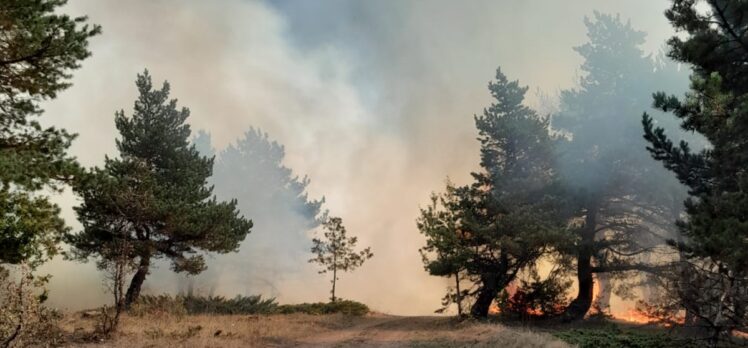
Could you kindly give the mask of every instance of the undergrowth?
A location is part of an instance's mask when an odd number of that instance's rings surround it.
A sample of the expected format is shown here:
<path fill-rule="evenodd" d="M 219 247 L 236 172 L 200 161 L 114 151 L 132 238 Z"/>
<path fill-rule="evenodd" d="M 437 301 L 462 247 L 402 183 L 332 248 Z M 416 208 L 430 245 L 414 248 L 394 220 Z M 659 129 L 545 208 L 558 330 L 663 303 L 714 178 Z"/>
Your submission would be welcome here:
<path fill-rule="evenodd" d="M 339 314 L 359 316 L 367 314 L 369 312 L 369 308 L 364 304 L 359 302 L 348 300 L 336 300 L 335 302 L 321 303 L 306 303 L 286 305 L 279 306 L 278 313 L 283 314 L 302 313 L 316 315 L 341 313 Z"/>
<path fill-rule="evenodd" d="M 220 296 L 207 296 L 181 295 L 173 296 L 165 294 L 163 295 L 144 295 L 139 298 L 130 310 L 130 314 L 138 316 L 166 314 L 180 316 L 191 314 L 243 314 L 247 315 L 266 314 L 287 314 L 300 313 L 316 315 L 340 313 L 346 315 L 363 315 L 368 313 L 369 309 L 365 304 L 348 300 L 342 300 L 326 303 L 308 303 L 279 305 L 274 298 L 263 299 L 260 295 L 248 296 L 237 296 L 233 298 L 227 298 Z"/>

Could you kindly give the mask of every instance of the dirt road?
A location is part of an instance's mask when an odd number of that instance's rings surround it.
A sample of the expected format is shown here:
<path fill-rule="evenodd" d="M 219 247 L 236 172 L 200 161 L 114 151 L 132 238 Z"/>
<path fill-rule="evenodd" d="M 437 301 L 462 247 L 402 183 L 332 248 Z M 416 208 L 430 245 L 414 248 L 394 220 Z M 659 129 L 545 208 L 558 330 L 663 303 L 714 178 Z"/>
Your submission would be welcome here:
<path fill-rule="evenodd" d="M 61 325 L 67 337 L 67 347 L 115 348 L 134 347 L 234 348 L 243 347 L 416 347 L 420 348 L 441 347 L 567 347 L 569 346 L 548 335 L 517 328 L 509 328 L 502 325 L 467 321 L 458 321 L 453 318 L 432 316 L 412 317 L 372 314 L 361 317 L 350 317 L 339 315 L 190 315 L 186 316 L 154 315 L 141 317 L 127 315 L 122 318 L 119 331 L 112 339 L 92 341 L 89 337 L 96 323 L 96 319 L 73 313 L 65 317 Z"/>
<path fill-rule="evenodd" d="M 546 335 L 510 329 L 500 325 L 473 323 L 459 323 L 450 318 L 438 317 L 409 317 L 376 315 L 363 322 L 347 328 L 325 332 L 300 339 L 296 342 L 298 347 L 490 347 L 567 347 L 567 345 Z"/>

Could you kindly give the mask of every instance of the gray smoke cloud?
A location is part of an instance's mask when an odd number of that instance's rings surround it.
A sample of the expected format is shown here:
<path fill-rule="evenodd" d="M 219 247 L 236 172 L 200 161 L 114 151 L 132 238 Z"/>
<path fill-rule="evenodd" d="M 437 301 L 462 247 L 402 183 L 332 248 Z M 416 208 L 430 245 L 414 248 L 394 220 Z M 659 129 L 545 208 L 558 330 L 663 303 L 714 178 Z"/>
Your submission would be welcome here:
<path fill-rule="evenodd" d="M 157 81 L 169 79 L 174 97 L 191 109 L 193 130 L 203 129 L 211 133 L 213 146 L 223 150 L 252 126 L 261 128 L 286 147 L 285 166 L 310 177 L 309 196 L 326 198 L 325 208 L 342 217 L 350 232 L 359 236 L 361 245 L 371 246 L 376 256 L 357 272 L 341 276 L 339 295 L 365 302 L 379 311 L 400 314 L 428 314 L 438 307 L 446 281 L 426 275 L 417 249 L 424 243 L 415 226 L 419 205 L 426 205 L 430 191 L 442 189 L 445 177 L 464 184 L 478 164 L 478 148 L 472 117 L 491 102 L 485 86 L 499 64 L 508 75 L 552 95 L 576 84 L 580 59 L 571 48 L 586 41 L 583 17 L 597 10 L 630 18 L 634 27 L 649 33 L 644 49 L 656 53 L 673 32 L 663 15 L 667 0 L 487 1 L 272 1 L 268 2 L 229 0 L 217 2 L 190 0 L 123 1 L 73 0 L 64 11 L 73 15 L 86 14 L 105 31 L 91 42 L 92 57 L 74 74 L 73 87 L 46 105 L 45 120 L 80 134 L 71 151 L 85 165 L 101 165 L 105 154 L 116 155 L 113 113 L 122 108 L 128 114 L 135 97 L 134 75 L 147 67 Z M 93 263 L 81 264 L 57 259 L 41 270 L 52 274 L 51 302 L 74 310 L 108 301 Z M 279 300 L 287 302 L 324 300 L 328 295 L 328 280 L 306 264 L 275 285 Z M 176 278 L 158 270 L 145 282 L 150 292 L 176 291 Z M 71 208 L 77 202 L 69 192 L 58 198 L 69 224 L 79 229 Z M 217 285 L 216 293 L 231 295 L 255 289 L 232 281 Z M 542 94 L 529 96 L 529 103 L 545 111 L 554 108 Z M 259 225 L 244 243 L 251 244 L 255 235 L 262 233 Z M 241 275 L 226 273 L 223 279 L 241 279 Z M 258 281 L 248 277 L 241 284 Z"/>

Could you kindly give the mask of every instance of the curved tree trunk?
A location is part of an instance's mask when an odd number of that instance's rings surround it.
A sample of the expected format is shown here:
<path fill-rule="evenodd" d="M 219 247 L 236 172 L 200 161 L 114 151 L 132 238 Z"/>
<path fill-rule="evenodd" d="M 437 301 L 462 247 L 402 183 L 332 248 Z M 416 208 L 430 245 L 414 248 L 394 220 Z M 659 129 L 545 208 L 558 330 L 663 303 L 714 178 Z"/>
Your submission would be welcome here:
<path fill-rule="evenodd" d="M 142 285 L 148 273 L 150 264 L 150 254 L 145 256 L 141 256 L 140 262 L 138 268 L 131 281 L 125 296 L 125 308 L 129 309 L 132 304 L 139 297 Z"/>
<path fill-rule="evenodd" d="M 578 293 L 576 297 L 566 309 L 563 316 L 564 320 L 567 322 L 584 318 L 591 306 L 593 298 L 594 279 L 591 270 L 591 256 L 589 252 L 585 253 L 581 251 L 578 260 L 577 274 L 578 282 Z"/>
<path fill-rule="evenodd" d="M 499 290 L 497 283 L 498 277 L 495 275 L 486 275 L 481 277 L 483 284 L 475 301 L 471 309 L 471 315 L 476 318 L 486 318 L 491 304 L 498 294 Z"/>
<path fill-rule="evenodd" d="M 597 204 L 591 204 L 588 208 L 584 226 L 581 231 L 581 239 L 577 254 L 577 269 L 578 293 L 576 297 L 566 309 L 563 315 L 563 321 L 568 322 L 584 318 L 592 305 L 593 297 L 594 282 L 592 270 L 592 261 L 595 233 L 597 222 Z"/>

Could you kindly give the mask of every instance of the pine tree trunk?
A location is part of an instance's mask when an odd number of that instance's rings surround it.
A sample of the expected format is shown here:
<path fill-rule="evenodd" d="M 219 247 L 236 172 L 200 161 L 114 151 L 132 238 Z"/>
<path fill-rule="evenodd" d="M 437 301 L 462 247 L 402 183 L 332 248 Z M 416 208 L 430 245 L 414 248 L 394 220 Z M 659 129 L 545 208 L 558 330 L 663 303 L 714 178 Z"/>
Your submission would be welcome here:
<path fill-rule="evenodd" d="M 463 312 L 462 305 L 462 301 L 460 285 L 459 272 L 455 272 L 456 292 L 456 302 L 458 310 L 458 316 L 462 316 Z"/>
<path fill-rule="evenodd" d="M 591 256 L 589 252 L 580 252 L 577 262 L 578 293 L 576 297 L 566 309 L 564 315 L 564 321 L 570 321 L 582 319 L 590 309 L 592 303 L 593 297 L 594 280 L 591 270 Z"/>
<path fill-rule="evenodd" d="M 331 289 L 331 301 L 334 302 L 336 301 L 335 291 L 336 285 L 336 267 L 334 267 L 333 270 L 332 291 Z"/>
<path fill-rule="evenodd" d="M 131 281 L 125 296 L 125 308 L 129 309 L 132 304 L 139 297 L 142 285 L 143 284 L 149 270 L 150 262 L 150 255 L 141 256 L 140 262 L 138 268 Z"/>
<path fill-rule="evenodd" d="M 497 286 L 497 276 L 494 275 L 481 276 L 483 284 L 475 301 L 471 309 L 471 315 L 476 318 L 487 318 L 491 304 L 498 294 L 499 290 Z"/>
<path fill-rule="evenodd" d="M 335 302 L 336 301 L 335 290 L 337 277 L 336 273 L 337 269 L 337 248 L 336 246 L 333 250 L 333 277 L 332 281 L 331 298 L 331 302 Z"/>
<path fill-rule="evenodd" d="M 563 320 L 566 322 L 582 319 L 590 309 L 593 299 L 594 280 L 592 270 L 592 259 L 596 226 L 597 204 L 590 204 L 587 210 L 587 215 L 585 219 L 585 225 L 581 231 L 581 241 L 578 247 L 577 262 L 578 294 L 566 309 L 563 315 Z"/>

